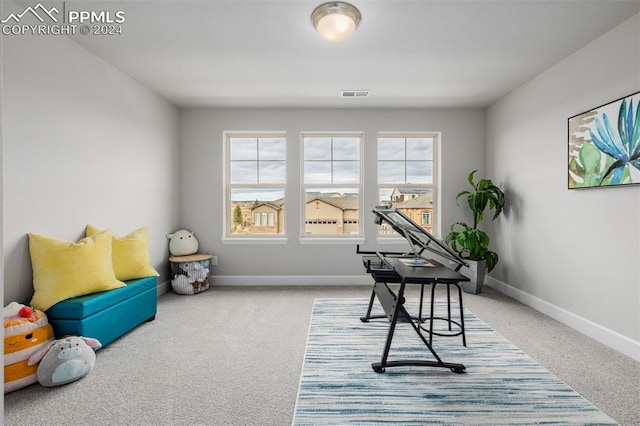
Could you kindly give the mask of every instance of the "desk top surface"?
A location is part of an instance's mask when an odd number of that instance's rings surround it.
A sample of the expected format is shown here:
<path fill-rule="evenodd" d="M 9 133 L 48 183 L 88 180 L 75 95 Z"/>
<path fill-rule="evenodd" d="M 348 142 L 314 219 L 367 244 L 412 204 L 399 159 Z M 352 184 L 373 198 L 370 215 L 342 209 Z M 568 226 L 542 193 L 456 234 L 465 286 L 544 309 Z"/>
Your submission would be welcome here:
<path fill-rule="evenodd" d="M 407 283 L 415 283 L 419 284 L 428 283 L 456 283 L 464 281 L 469 281 L 469 278 L 449 268 L 434 260 L 430 259 L 428 261 L 436 266 L 409 266 L 405 264 L 397 257 L 385 256 L 384 259 L 401 278 L 405 279 Z"/>

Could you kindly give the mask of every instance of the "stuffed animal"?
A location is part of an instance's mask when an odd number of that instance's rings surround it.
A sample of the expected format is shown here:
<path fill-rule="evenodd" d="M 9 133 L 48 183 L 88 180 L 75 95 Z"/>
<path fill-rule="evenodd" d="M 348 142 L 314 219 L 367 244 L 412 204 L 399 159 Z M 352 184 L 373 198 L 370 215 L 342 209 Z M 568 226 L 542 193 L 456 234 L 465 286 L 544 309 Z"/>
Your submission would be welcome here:
<path fill-rule="evenodd" d="M 174 277 L 172 281 L 172 287 L 176 293 L 180 294 L 184 294 L 191 295 L 195 294 L 194 288 L 188 277 L 185 275 L 181 274 Z"/>
<path fill-rule="evenodd" d="M 37 377 L 40 384 L 47 387 L 52 387 L 66 384 L 82 378 L 90 372 L 95 364 L 96 356 L 94 350 L 102 346 L 100 342 L 96 339 L 79 336 L 69 336 L 52 342 L 39 350 L 30 357 L 28 361 L 30 365 L 40 363 L 37 370 Z"/>
<path fill-rule="evenodd" d="M 53 340 L 55 335 L 46 315 L 41 311 L 13 301 L 3 309 L 4 325 L 4 393 L 11 392 L 37 382 L 37 364 L 32 365 L 27 363 L 30 356 Z"/>
<path fill-rule="evenodd" d="M 174 275 L 172 281 L 172 286 L 175 292 L 179 294 L 188 294 L 190 295 L 198 293 L 208 289 L 209 261 L 180 262 L 178 265 L 179 271 L 174 271 Z"/>
<path fill-rule="evenodd" d="M 201 262 L 196 261 L 192 262 L 188 262 L 180 263 L 179 266 L 182 271 L 184 271 L 189 278 L 189 282 L 192 283 L 195 281 L 204 281 L 204 279 L 208 277 L 209 273 L 208 262 Z"/>
<path fill-rule="evenodd" d="M 197 253 L 199 245 L 194 233 L 186 230 L 179 230 L 172 234 L 167 234 L 167 239 L 169 239 L 169 250 L 172 256 L 182 256 Z"/>

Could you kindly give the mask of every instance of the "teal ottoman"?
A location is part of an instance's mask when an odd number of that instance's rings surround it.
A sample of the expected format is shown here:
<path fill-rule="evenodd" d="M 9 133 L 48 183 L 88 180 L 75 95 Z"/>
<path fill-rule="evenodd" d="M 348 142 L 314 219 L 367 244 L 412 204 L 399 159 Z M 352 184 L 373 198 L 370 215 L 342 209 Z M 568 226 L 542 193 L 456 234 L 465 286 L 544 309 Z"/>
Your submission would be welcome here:
<path fill-rule="evenodd" d="M 154 320 L 157 309 L 157 277 L 153 276 L 133 280 L 125 281 L 126 286 L 112 290 L 90 294 L 69 299 L 59 302 L 45 312 L 53 328 L 56 340 L 67 335 L 74 335 L 94 338 L 99 340 L 103 347 L 144 322 Z"/>

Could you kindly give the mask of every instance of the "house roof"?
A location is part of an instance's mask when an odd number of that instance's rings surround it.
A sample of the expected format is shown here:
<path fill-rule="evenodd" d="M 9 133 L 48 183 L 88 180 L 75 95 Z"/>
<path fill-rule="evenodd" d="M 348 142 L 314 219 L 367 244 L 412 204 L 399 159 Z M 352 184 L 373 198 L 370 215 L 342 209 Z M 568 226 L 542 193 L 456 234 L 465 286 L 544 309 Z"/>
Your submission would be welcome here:
<path fill-rule="evenodd" d="M 422 194 L 430 192 L 430 190 L 426 189 L 406 188 L 394 188 L 394 192 L 398 192 L 402 194 Z"/>
<path fill-rule="evenodd" d="M 422 194 L 416 197 L 408 199 L 404 201 L 398 202 L 393 202 L 392 205 L 395 208 L 429 208 L 433 207 L 432 195 L 430 193 L 426 194 Z"/>
<path fill-rule="evenodd" d="M 284 200 L 282 199 L 277 199 L 279 200 L 269 201 L 259 201 L 255 202 L 251 209 L 252 210 L 265 205 L 273 208 L 276 210 L 280 210 L 284 205 Z"/>
<path fill-rule="evenodd" d="M 313 197 L 307 201 L 307 205 L 308 204 L 317 200 L 321 201 L 336 207 L 342 210 L 355 210 L 359 208 L 359 202 L 357 197 Z"/>

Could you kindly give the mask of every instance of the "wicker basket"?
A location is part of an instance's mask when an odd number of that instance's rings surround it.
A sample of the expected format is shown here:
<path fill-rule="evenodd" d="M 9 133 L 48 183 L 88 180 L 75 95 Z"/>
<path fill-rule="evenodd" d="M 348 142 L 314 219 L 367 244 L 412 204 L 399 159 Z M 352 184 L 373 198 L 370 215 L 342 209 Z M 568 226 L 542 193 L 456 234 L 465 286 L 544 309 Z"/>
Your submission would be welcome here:
<path fill-rule="evenodd" d="M 171 256 L 169 259 L 171 263 L 172 278 L 171 283 L 174 292 L 178 294 L 191 295 L 201 293 L 209 288 L 209 277 L 211 269 L 211 261 L 212 255 L 208 254 L 195 254 L 184 256 Z"/>

